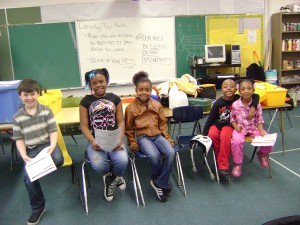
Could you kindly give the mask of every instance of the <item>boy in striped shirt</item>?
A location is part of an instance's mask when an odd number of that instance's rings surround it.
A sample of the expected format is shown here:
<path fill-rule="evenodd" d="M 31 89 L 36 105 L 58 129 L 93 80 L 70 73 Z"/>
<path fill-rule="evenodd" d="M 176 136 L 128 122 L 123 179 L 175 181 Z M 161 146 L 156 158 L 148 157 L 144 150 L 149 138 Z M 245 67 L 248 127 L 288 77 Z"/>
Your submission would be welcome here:
<path fill-rule="evenodd" d="M 22 108 L 15 114 L 13 124 L 13 137 L 16 142 L 16 145 L 21 156 L 25 164 L 41 152 L 43 149 L 48 148 L 47 151 L 51 156 L 57 167 L 61 166 L 63 163 L 63 155 L 57 144 L 58 137 L 56 123 L 53 113 L 49 107 L 38 103 L 38 98 L 40 90 L 37 81 L 30 79 L 24 79 L 18 87 L 18 93 L 22 101 Z M 28 192 L 30 200 L 30 204 L 33 212 L 27 222 L 28 225 L 34 225 L 38 223 L 42 215 L 45 211 L 45 201 L 42 189 L 38 180 L 31 182 L 26 170 L 24 168 L 24 182 Z"/>

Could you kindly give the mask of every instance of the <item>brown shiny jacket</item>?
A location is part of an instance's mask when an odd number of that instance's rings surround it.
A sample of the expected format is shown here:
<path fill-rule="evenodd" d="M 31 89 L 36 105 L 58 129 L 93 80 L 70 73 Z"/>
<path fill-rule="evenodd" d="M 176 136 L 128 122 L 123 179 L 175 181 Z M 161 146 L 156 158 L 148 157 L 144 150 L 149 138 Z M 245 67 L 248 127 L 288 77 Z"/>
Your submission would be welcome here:
<path fill-rule="evenodd" d="M 160 134 L 168 140 L 172 145 L 174 142 L 170 137 L 168 133 L 166 119 L 164 114 L 163 107 L 158 101 L 149 98 L 148 103 L 148 108 L 143 104 L 137 98 L 127 106 L 125 110 L 125 133 L 127 137 L 127 142 L 130 148 L 131 149 L 138 146 L 136 139 L 136 137 L 143 134 L 149 136 L 154 136 Z"/>

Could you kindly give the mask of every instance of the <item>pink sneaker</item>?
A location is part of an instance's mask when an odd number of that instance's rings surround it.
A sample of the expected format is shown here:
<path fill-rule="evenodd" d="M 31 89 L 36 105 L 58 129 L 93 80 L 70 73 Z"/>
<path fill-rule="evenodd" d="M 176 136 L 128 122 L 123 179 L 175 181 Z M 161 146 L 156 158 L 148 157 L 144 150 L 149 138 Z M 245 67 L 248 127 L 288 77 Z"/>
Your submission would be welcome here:
<path fill-rule="evenodd" d="M 268 156 L 270 155 L 266 155 L 260 154 L 258 151 L 257 156 L 258 157 L 261 167 L 267 168 L 268 166 L 269 168 Z"/>
<path fill-rule="evenodd" d="M 234 165 L 234 166 L 231 172 L 232 174 L 232 176 L 236 177 L 240 177 L 242 173 L 242 165 Z"/>

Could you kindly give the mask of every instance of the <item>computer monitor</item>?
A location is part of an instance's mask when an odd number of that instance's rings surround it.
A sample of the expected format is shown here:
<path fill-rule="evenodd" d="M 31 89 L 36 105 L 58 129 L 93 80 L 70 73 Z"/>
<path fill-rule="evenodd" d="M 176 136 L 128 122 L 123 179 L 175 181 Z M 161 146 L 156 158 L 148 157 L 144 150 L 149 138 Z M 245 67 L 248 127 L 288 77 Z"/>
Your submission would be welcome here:
<path fill-rule="evenodd" d="M 219 65 L 220 63 L 224 63 L 226 60 L 226 55 L 225 44 L 208 44 L 210 45 L 205 45 L 205 62 L 207 63 L 211 63 L 215 65 Z"/>

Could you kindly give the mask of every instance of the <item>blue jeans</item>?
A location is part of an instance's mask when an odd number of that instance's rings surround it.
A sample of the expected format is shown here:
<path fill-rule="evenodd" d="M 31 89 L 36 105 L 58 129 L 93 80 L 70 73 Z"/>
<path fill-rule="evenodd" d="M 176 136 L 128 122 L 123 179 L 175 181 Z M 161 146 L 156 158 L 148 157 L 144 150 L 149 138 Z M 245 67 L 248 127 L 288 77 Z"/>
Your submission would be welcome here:
<path fill-rule="evenodd" d="M 28 177 L 25 167 L 24 170 L 24 182 L 28 192 L 31 206 L 32 210 L 32 212 L 37 212 L 42 209 L 45 208 L 45 199 L 38 179 L 33 182 L 31 182 L 29 176 Z M 59 147 L 57 146 L 51 155 L 52 158 L 56 166 L 58 167 L 62 165 L 64 160 L 63 157 L 62 153 Z M 31 158 L 33 158 L 39 153 L 46 147 L 50 146 L 50 142 L 45 144 L 39 145 L 33 148 L 28 148 L 26 149 L 27 155 Z"/>
<path fill-rule="evenodd" d="M 89 160 L 90 160 L 92 168 L 99 174 L 102 176 L 107 173 L 111 171 L 113 175 L 119 176 L 123 176 L 127 167 L 128 161 L 128 154 L 125 145 L 123 150 L 103 151 L 104 150 L 97 151 L 92 148 L 91 144 L 88 144 L 87 152 Z"/>
<path fill-rule="evenodd" d="M 141 152 L 146 155 L 147 158 L 151 165 L 152 171 L 151 179 L 154 179 L 160 187 L 164 189 L 168 187 L 169 179 L 175 154 L 174 150 L 171 144 L 161 135 L 152 136 L 140 135 L 137 139 L 139 146 Z"/>

